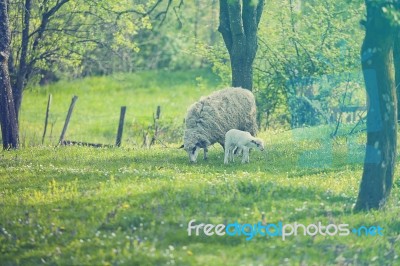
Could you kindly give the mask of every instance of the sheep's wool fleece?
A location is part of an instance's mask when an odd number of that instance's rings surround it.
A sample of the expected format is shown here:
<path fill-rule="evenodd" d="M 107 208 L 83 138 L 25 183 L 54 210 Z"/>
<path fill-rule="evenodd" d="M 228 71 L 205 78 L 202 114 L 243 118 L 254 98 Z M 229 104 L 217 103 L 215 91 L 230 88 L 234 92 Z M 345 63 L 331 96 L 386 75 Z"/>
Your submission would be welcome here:
<path fill-rule="evenodd" d="M 199 139 L 206 140 L 208 146 L 218 142 L 223 146 L 225 133 L 231 129 L 237 129 L 248 132 L 254 136 L 257 134 L 256 109 L 255 98 L 251 91 L 240 88 L 227 88 L 213 93 L 208 96 L 202 98 L 197 102 L 190 106 L 186 118 L 186 128 L 184 140 L 185 144 L 195 144 Z"/>

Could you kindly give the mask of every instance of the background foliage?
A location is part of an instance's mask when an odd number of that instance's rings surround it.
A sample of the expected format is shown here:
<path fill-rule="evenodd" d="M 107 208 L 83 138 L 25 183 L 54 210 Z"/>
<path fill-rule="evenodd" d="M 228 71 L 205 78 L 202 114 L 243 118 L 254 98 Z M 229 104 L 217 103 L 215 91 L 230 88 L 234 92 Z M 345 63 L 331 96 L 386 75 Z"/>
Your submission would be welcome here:
<path fill-rule="evenodd" d="M 223 87 L 230 84 L 230 66 L 228 54 L 218 31 L 218 0 L 208 1 L 125 1 L 93 0 L 91 1 L 68 1 L 51 20 L 48 29 L 31 59 L 35 62 L 35 77 L 31 85 L 40 80 L 42 84 L 60 79 L 159 69 L 172 71 L 186 69 L 211 68 L 221 79 Z M 258 100 L 259 122 L 262 127 L 301 126 L 335 122 L 337 115 L 333 116 L 334 110 L 343 105 L 365 106 L 365 99 L 360 71 L 359 54 L 363 31 L 359 23 L 364 13 L 364 7 L 360 1 L 344 1 L 340 2 L 304 0 L 291 0 L 289 1 L 267 1 L 259 28 L 259 48 L 255 64 L 254 85 Z M 13 32 L 13 50 L 14 58 L 18 57 L 19 49 L 23 1 L 11 1 L 10 15 Z M 33 36 L 39 27 L 42 14 L 56 1 L 40 1 L 34 3 L 32 14 L 31 32 Z"/>

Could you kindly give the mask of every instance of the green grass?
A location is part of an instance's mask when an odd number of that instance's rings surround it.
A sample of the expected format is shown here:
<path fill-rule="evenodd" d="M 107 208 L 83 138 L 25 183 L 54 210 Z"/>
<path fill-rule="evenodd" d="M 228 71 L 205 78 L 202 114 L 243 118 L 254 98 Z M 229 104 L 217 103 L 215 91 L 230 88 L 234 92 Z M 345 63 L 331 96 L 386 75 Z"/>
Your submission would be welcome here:
<path fill-rule="evenodd" d="M 260 134 L 266 143 L 266 152 L 253 151 L 250 156 L 250 163 L 243 165 L 238 162 L 225 166 L 223 162 L 223 149 L 218 146 L 211 147 L 208 161 L 199 160 L 198 164 L 189 164 L 185 151 L 159 145 L 149 150 L 133 145 L 110 149 L 79 147 L 28 146 L 20 150 L 0 153 L 0 264 L 7 265 L 305 265 L 400 265 L 400 219 L 400 182 L 396 178 L 390 201 L 384 210 L 354 214 L 351 209 L 356 199 L 362 169 L 363 149 L 355 143 L 348 145 L 343 137 L 332 141 L 328 136 L 329 129 L 323 126 L 289 131 L 267 131 Z M 369 236 L 292 236 L 284 241 L 278 237 L 257 237 L 247 242 L 244 236 L 224 237 L 187 236 L 187 223 L 194 218 L 200 223 L 258 223 L 264 212 L 267 223 L 328 223 L 345 223 L 352 227 L 380 225 L 384 230 L 384 236 L 375 237 Z M 202 94 L 193 81 L 198 74 L 192 73 L 191 78 L 174 87 L 175 103 L 169 113 L 181 116 L 192 98 Z M 139 116 L 152 111 L 157 99 L 168 99 L 168 94 L 156 80 L 157 75 L 145 73 L 157 89 L 155 97 L 148 97 L 144 91 L 138 104 L 147 111 L 136 110 Z M 71 92 L 59 92 L 56 88 L 73 88 L 103 79 L 100 84 L 113 83 L 106 78 L 95 78 L 76 82 L 57 84 L 48 88 L 54 95 L 61 94 L 68 97 Z M 25 101 L 32 104 L 31 108 L 42 106 L 37 97 L 46 97 L 46 91 L 37 90 L 25 95 Z M 208 92 L 215 84 L 204 81 L 207 87 L 200 89 Z M 106 85 L 98 89 L 105 96 L 108 89 Z M 110 91 L 110 101 L 117 101 L 113 96 L 119 92 Z M 140 80 L 141 74 L 136 74 L 131 79 Z M 37 126 L 32 122 L 32 128 L 40 128 L 39 121 Z M 99 113 L 103 105 L 99 105 L 95 113 Z M 141 87 L 147 87 L 145 79 Z M 362 143 L 363 135 L 357 140 Z"/>
<path fill-rule="evenodd" d="M 218 78 L 206 70 L 197 71 L 171 72 L 162 71 L 156 72 L 143 72 L 139 74 L 117 74 L 110 77 L 93 77 L 70 82 L 64 81 L 44 87 L 35 87 L 25 92 L 21 112 L 21 122 L 20 129 L 22 146 L 34 146 L 40 143 L 42 138 L 48 94 L 52 94 L 53 99 L 50 112 L 49 123 L 45 144 L 56 144 L 61 133 L 72 96 L 77 95 L 78 97 L 67 132 L 66 139 L 70 140 L 109 144 L 114 144 L 118 125 L 121 106 L 127 106 L 123 139 L 125 146 L 132 146 L 141 145 L 143 130 L 147 130 L 149 126 L 153 124 L 153 114 L 159 104 L 161 108 L 161 125 L 165 130 L 161 132 L 161 138 L 167 141 L 179 134 L 182 127 L 186 111 L 189 105 L 204 95 L 220 86 Z M 169 133 L 163 136 L 164 131 L 170 131 L 175 134 Z"/>

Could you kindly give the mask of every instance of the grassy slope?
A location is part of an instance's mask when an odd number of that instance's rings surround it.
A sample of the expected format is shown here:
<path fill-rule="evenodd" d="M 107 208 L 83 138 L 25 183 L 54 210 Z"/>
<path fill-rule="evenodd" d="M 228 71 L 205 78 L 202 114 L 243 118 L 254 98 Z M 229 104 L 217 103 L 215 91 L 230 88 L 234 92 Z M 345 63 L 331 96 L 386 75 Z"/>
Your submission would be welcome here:
<path fill-rule="evenodd" d="M 17 151 L 1 153 L 0 168 L 1 195 L 0 200 L 0 260 L 3 265 L 21 264 L 110 265 L 164 265 L 168 264 L 229 265 L 266 265 L 285 264 L 289 265 L 336 264 L 374 265 L 399 264 L 400 198 L 397 181 L 387 210 L 365 214 L 353 214 L 351 209 L 356 197 L 362 169 L 358 162 L 362 161 L 360 150 L 348 147 L 342 139 L 330 143 L 324 127 L 286 132 L 263 132 L 262 137 L 267 141 L 266 153 L 253 152 L 248 165 L 235 164 L 223 166 L 223 150 L 216 146 L 210 150 L 210 160 L 189 166 L 186 154 L 173 148 L 156 148 L 149 150 L 127 148 L 115 149 L 97 149 L 73 147 L 31 147 Z M 188 237 L 186 230 L 188 221 L 194 219 L 206 223 L 221 223 L 228 222 L 256 223 L 261 220 L 263 211 L 268 222 L 301 223 L 347 223 L 352 227 L 378 225 L 384 228 L 384 237 L 359 237 L 352 235 L 345 237 L 290 237 L 286 242 L 278 238 L 265 238 L 258 236 L 247 242 L 244 237 Z M 183 85 L 181 90 L 176 90 L 176 99 L 188 99 Z M 158 104 L 154 99 L 168 97 L 163 95 L 147 98 L 148 102 L 144 107 Z M 312 164 L 326 157 L 326 164 L 322 169 Z M 177 114 L 188 106 L 175 105 L 180 109 L 171 110 Z M 37 96 L 26 94 L 26 101 Z M 189 82 L 187 90 L 194 84 Z"/>

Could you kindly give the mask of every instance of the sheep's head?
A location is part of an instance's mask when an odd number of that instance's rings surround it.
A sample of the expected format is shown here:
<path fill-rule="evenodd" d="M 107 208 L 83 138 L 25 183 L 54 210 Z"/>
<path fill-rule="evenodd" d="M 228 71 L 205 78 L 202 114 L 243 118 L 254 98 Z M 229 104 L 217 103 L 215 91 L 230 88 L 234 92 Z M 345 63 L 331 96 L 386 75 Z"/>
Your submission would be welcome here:
<path fill-rule="evenodd" d="M 265 150 L 264 149 L 264 144 L 263 140 L 258 138 L 255 138 L 250 141 L 250 146 L 253 148 L 259 149 L 261 151 Z"/>
<path fill-rule="evenodd" d="M 193 130 L 186 130 L 185 133 L 184 140 L 184 144 L 181 146 L 188 154 L 190 162 L 194 163 L 197 161 L 197 157 L 199 152 L 201 148 L 206 149 L 208 145 L 206 144 L 208 143 L 202 135 L 197 132 Z"/>
<path fill-rule="evenodd" d="M 195 163 L 197 161 L 197 157 L 200 149 L 201 148 L 197 145 L 190 144 L 183 147 L 186 152 L 188 153 L 189 157 L 189 161 L 193 163 Z"/>

